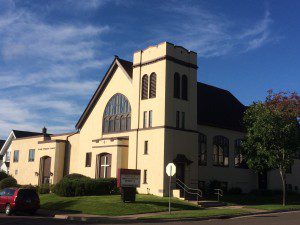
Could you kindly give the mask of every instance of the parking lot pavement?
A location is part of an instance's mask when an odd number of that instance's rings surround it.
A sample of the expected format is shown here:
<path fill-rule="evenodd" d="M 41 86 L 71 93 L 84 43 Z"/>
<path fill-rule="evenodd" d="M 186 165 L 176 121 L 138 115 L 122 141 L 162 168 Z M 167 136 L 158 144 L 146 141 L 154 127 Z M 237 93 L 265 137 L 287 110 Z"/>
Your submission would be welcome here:
<path fill-rule="evenodd" d="M 72 225 L 91 224 L 95 225 L 100 224 L 148 224 L 170 224 L 185 225 L 189 224 L 206 225 L 248 225 L 246 224 L 255 225 L 300 225 L 300 212 L 287 212 L 285 213 L 268 214 L 260 215 L 243 217 L 239 217 L 230 219 L 218 219 L 198 221 L 192 221 L 194 220 L 186 221 L 168 221 L 170 222 L 162 221 L 150 221 L 144 222 L 136 220 L 122 220 L 118 219 L 104 218 L 103 221 L 93 222 L 84 222 L 63 220 L 46 217 L 32 216 L 5 216 L 4 214 L 0 214 L 0 225 L 50 225 Z"/>

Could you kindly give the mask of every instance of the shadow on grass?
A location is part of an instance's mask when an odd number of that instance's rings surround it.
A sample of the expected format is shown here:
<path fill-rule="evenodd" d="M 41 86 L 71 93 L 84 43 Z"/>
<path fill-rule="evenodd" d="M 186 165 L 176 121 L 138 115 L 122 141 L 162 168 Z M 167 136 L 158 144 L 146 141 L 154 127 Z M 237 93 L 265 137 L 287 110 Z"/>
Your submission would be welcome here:
<path fill-rule="evenodd" d="M 223 198 L 221 198 L 221 201 L 231 204 L 246 205 L 263 205 L 278 204 L 282 204 L 282 196 L 278 194 L 268 195 L 263 195 L 245 194 L 235 195 L 229 194 L 225 194 Z M 300 205 L 300 195 L 288 195 L 287 198 L 287 204 L 290 205 Z"/>
<path fill-rule="evenodd" d="M 75 200 L 69 200 L 67 201 L 48 202 L 41 205 L 41 208 L 44 209 L 48 210 L 59 211 L 65 213 L 75 214 L 82 213 L 82 211 L 76 210 L 72 210 L 68 209 L 68 208 L 78 204 L 79 203 Z"/>
<path fill-rule="evenodd" d="M 196 206 L 191 205 L 187 205 L 180 203 L 175 202 L 171 202 L 171 205 L 172 209 L 181 210 L 198 210 L 199 208 L 195 205 Z M 148 205 L 152 205 L 160 207 L 168 207 L 168 202 L 163 202 L 147 201 L 137 201 L 133 203 L 128 203 L 131 204 L 139 204 Z"/>

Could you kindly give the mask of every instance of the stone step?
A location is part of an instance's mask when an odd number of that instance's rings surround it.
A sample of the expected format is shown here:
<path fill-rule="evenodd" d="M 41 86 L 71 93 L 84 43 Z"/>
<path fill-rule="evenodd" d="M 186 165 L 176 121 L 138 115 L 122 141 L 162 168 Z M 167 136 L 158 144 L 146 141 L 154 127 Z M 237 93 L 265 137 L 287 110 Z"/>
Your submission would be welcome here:
<path fill-rule="evenodd" d="M 224 202 L 212 201 L 199 201 L 198 204 L 199 206 L 204 207 L 216 207 L 224 206 L 228 205 Z"/>

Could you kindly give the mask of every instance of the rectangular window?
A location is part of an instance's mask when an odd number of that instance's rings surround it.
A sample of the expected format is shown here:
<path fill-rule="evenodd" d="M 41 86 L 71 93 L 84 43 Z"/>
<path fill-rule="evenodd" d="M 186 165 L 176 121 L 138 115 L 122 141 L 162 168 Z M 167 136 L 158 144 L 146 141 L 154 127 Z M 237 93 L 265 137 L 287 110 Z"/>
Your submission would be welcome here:
<path fill-rule="evenodd" d="M 144 176 L 143 183 L 146 184 L 147 184 L 147 170 L 144 170 Z"/>
<path fill-rule="evenodd" d="M 92 153 L 91 152 L 87 152 L 86 154 L 86 158 L 85 167 L 91 167 L 91 163 Z"/>
<path fill-rule="evenodd" d="M 181 122 L 182 124 L 181 123 L 182 127 L 181 125 L 182 129 L 185 129 L 185 112 L 182 112 L 182 120 Z"/>
<path fill-rule="evenodd" d="M 144 111 L 143 116 L 143 128 L 146 128 L 147 126 L 147 111 Z"/>
<path fill-rule="evenodd" d="M 207 143 L 206 136 L 203 134 L 199 134 L 198 139 L 198 165 L 205 166 L 207 165 Z"/>
<path fill-rule="evenodd" d="M 176 111 L 176 128 L 179 128 L 180 120 L 180 112 L 178 111 Z"/>
<path fill-rule="evenodd" d="M 31 162 L 33 162 L 35 157 L 35 150 L 34 149 L 30 149 L 29 152 L 29 157 L 28 161 Z"/>
<path fill-rule="evenodd" d="M 244 158 L 242 154 L 242 144 L 241 146 L 242 141 L 241 139 L 237 139 L 235 140 L 234 155 L 234 164 L 236 168 L 243 168 L 247 169 L 248 167 Z"/>
<path fill-rule="evenodd" d="M 152 120 L 153 114 L 152 110 L 150 111 L 149 112 L 149 127 L 152 127 Z"/>
<path fill-rule="evenodd" d="M 148 141 L 145 141 L 144 144 L 144 154 L 148 154 Z"/>
<path fill-rule="evenodd" d="M 19 160 L 19 150 L 15 150 L 14 153 L 13 162 L 18 162 Z"/>

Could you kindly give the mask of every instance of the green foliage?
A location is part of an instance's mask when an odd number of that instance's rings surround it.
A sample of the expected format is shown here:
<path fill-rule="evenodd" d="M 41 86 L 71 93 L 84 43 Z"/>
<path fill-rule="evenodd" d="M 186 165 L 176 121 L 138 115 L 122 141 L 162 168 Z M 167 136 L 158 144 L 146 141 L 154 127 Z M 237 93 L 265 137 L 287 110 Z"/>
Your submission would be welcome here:
<path fill-rule="evenodd" d="M 19 185 L 20 188 L 28 189 L 35 190 L 37 193 L 38 189 L 38 186 L 34 186 L 30 184 L 26 185 Z"/>
<path fill-rule="evenodd" d="M 247 131 L 245 139 L 242 144 L 243 146 L 243 154 L 247 161 L 249 168 L 259 173 L 269 170 L 278 169 L 280 174 L 283 193 L 283 205 L 285 205 L 286 199 L 285 200 L 286 171 L 292 166 L 297 155 L 297 148 L 299 149 L 300 140 L 299 131 L 300 101 L 300 97 L 295 93 L 280 92 L 274 95 L 270 90 L 265 102 L 255 103 L 248 108 L 244 117 L 245 126 Z"/>
<path fill-rule="evenodd" d="M 230 188 L 228 191 L 228 194 L 242 194 L 242 192 L 241 188 L 237 187 L 232 187 L 234 188 Z"/>
<path fill-rule="evenodd" d="M 39 194 L 49 194 L 50 192 L 50 184 L 41 184 L 43 185 L 39 185 L 37 189 Z"/>
<path fill-rule="evenodd" d="M 281 113 L 270 109 L 266 104 L 260 103 L 256 103 L 249 107 L 246 112 L 244 119 L 247 131 L 246 136 L 242 144 L 243 146 L 243 154 L 246 158 L 249 168 L 257 172 L 262 172 L 266 170 L 282 168 L 285 172 L 293 163 L 293 160 L 296 154 L 297 141 L 296 134 L 298 127 L 295 118 L 286 117 Z"/>
<path fill-rule="evenodd" d="M 62 179 L 83 179 L 81 178 L 92 179 L 88 177 L 81 174 L 75 173 L 71 173 L 73 174 L 69 174 L 63 177 L 65 178 Z"/>
<path fill-rule="evenodd" d="M 4 179 L 5 178 L 9 177 L 9 175 L 3 171 L 0 171 L 0 181 Z"/>
<path fill-rule="evenodd" d="M 53 191 L 56 194 L 60 196 L 64 196 L 68 197 L 75 196 L 101 195 L 106 195 L 118 193 L 117 182 L 115 178 L 105 179 L 93 179 L 82 176 L 80 179 L 77 175 L 75 179 L 74 176 L 70 176 L 72 177 L 65 177 L 59 182 L 54 186 Z"/>
<path fill-rule="evenodd" d="M 12 177 L 7 177 L 0 181 L 0 189 L 2 189 L 12 187 L 16 187 L 18 186 L 17 183 L 16 179 L 15 179 Z"/>

